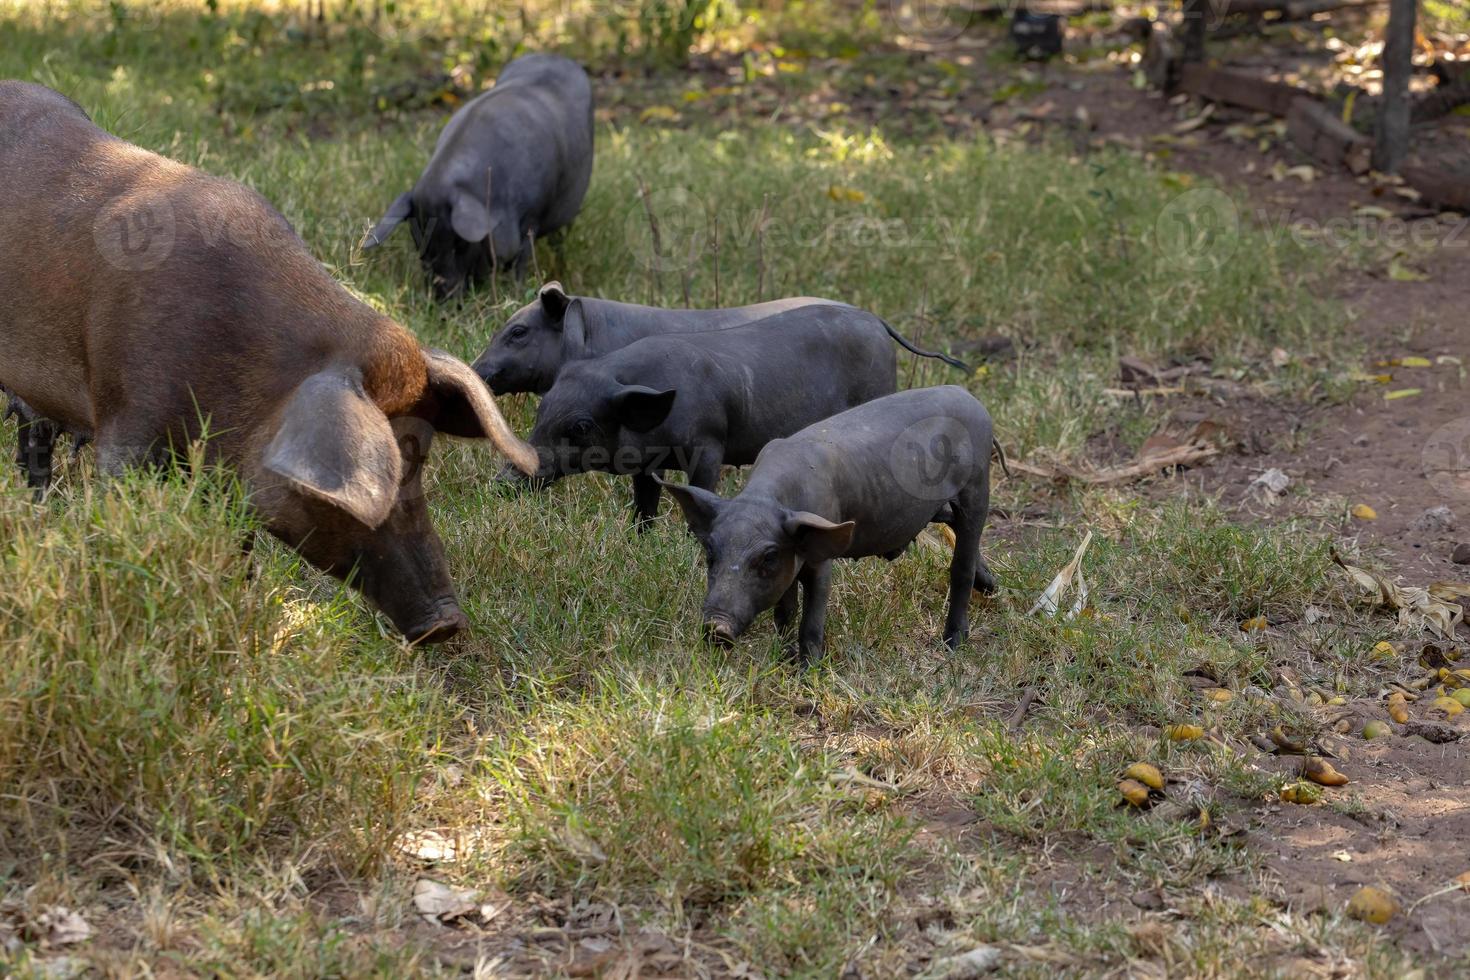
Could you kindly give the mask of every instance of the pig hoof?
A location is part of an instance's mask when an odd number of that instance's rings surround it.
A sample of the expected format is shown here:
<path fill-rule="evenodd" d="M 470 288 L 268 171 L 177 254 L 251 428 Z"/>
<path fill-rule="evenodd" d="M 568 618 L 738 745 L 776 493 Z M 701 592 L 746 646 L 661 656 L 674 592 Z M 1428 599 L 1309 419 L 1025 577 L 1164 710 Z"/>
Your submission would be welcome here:
<path fill-rule="evenodd" d="M 712 620 L 704 624 L 704 637 L 707 642 L 720 647 L 728 648 L 734 645 L 736 639 L 734 630 L 729 624 L 722 621 Z"/>
<path fill-rule="evenodd" d="M 999 590 L 998 582 L 988 568 L 982 567 L 975 572 L 974 589 L 987 596 L 996 594 Z"/>

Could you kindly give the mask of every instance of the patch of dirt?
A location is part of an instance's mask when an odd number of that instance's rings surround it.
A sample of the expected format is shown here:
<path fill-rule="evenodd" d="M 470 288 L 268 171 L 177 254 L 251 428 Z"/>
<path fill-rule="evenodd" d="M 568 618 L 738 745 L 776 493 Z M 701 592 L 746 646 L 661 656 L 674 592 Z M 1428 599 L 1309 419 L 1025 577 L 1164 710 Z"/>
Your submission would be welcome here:
<path fill-rule="evenodd" d="M 1200 110 L 1138 89 L 1120 72 L 1083 74 L 1084 85 L 1054 85 L 1035 98 L 1029 115 L 1075 133 L 1085 117 L 1090 143 L 1114 143 L 1158 155 L 1158 138 L 1168 139 L 1169 166 L 1205 175 L 1243 196 L 1250 213 L 1240 216 L 1274 233 L 1286 233 L 1295 222 L 1332 234 L 1334 229 L 1375 232 L 1389 248 L 1402 241 L 1406 254 L 1392 275 L 1388 258 L 1378 269 L 1343 263 L 1338 294 L 1367 353 L 1362 372 L 1385 380 L 1368 384 L 1347 404 L 1323 405 L 1241 396 L 1170 407 L 1183 422 L 1208 415 L 1228 421 L 1238 440 L 1259 450 L 1251 455 L 1225 454 L 1191 473 L 1188 482 L 1258 519 L 1272 519 L 1300 512 L 1311 499 L 1331 495 L 1370 505 L 1379 517 L 1351 528 L 1392 572 L 1415 584 L 1470 576 L 1470 569 L 1450 562 L 1456 544 L 1470 541 L 1470 384 L 1470 275 L 1470 217 L 1435 213 L 1400 195 L 1391 182 L 1320 171 L 1310 182 L 1272 177 L 1304 161 L 1289 144 L 1226 137 L 1231 126 L 1263 123 L 1264 116 L 1218 107 L 1207 124 L 1181 138 L 1174 131 L 1181 119 Z M 1288 473 L 1293 485 L 1281 507 L 1263 508 L 1248 488 L 1254 478 L 1272 467 Z M 1403 357 L 1426 357 L 1429 368 L 1394 366 Z M 1450 523 L 1424 514 L 1445 506 L 1454 514 Z M 1382 209 L 1393 218 L 1364 218 L 1364 207 Z M 1415 388 L 1419 393 L 1389 401 L 1385 394 Z"/>
<path fill-rule="evenodd" d="M 1470 891 L 1459 889 L 1426 899 L 1470 867 L 1461 843 L 1470 835 L 1470 742 L 1434 744 L 1416 736 L 1397 735 L 1368 742 L 1352 738 L 1339 742 L 1343 752 L 1332 764 L 1352 781 L 1346 786 L 1324 790 L 1325 802 L 1309 806 L 1286 803 L 1261 804 L 1252 815 L 1261 830 L 1252 834 L 1252 846 L 1278 887 L 1280 897 L 1299 911 L 1339 912 L 1359 888 L 1369 885 L 1390 890 L 1406 910 L 1384 927 L 1407 950 L 1452 957 L 1470 954 Z M 1266 756 L 1260 766 L 1295 776 L 1298 758 Z M 1465 737 L 1470 737 L 1470 726 L 1450 724 Z"/>

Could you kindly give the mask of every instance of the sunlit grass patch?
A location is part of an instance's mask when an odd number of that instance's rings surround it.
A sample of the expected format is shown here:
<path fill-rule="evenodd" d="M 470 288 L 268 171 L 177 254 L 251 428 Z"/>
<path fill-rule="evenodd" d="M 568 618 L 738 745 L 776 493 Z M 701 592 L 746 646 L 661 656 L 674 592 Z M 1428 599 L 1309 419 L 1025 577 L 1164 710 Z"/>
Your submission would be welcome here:
<path fill-rule="evenodd" d="M 47 851 L 82 860 L 103 847 L 145 862 L 162 861 L 177 873 L 217 873 L 255 855 L 284 850 L 303 860 L 371 868 L 402 825 L 437 717 L 433 697 L 398 646 L 372 642 L 340 599 L 308 600 L 293 583 L 297 565 L 274 549 L 250 558 L 243 549 L 256 527 L 236 486 L 215 471 L 163 477 L 141 472 L 104 487 L 87 482 L 37 508 L 7 470 L 0 479 L 0 556 L 6 587 L 0 591 L 0 643 L 8 652 L 0 686 L 0 779 L 8 788 L 0 814 L 10 846 L 32 859 Z"/>

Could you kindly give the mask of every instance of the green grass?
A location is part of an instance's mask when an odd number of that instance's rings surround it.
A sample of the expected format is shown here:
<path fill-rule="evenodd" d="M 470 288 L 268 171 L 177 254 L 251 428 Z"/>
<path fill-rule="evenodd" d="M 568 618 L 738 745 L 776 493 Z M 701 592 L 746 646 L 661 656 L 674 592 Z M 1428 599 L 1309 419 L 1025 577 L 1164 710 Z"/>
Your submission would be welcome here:
<path fill-rule="evenodd" d="M 1237 628 L 1250 615 L 1293 624 L 1306 604 L 1332 602 L 1324 538 L 1316 524 L 1253 527 L 1208 502 L 1089 491 L 1043 497 L 1043 527 L 1011 522 L 984 545 L 1006 589 L 975 607 L 973 643 L 953 656 L 940 643 L 946 560 L 930 549 L 838 569 L 828 625 L 831 657 L 805 673 L 786 662 L 767 618 L 734 651 L 708 651 L 697 640 L 703 577 L 697 546 L 672 515 L 641 539 L 629 528 L 626 484 L 588 476 L 534 497 L 493 488 L 489 452 L 458 444 L 439 450 L 425 482 L 473 634 L 441 650 L 406 650 L 363 604 L 271 543 L 240 553 L 252 520 L 224 475 L 135 476 L 104 489 L 83 464 L 66 466 L 60 493 L 39 509 L 0 467 L 0 643 L 10 652 L 0 686 L 0 896 L 28 908 L 69 903 L 134 938 L 91 943 L 79 955 L 118 975 L 166 966 L 215 975 L 401 975 L 447 969 L 408 908 L 418 874 L 511 892 L 513 928 L 560 924 L 589 902 L 617 908 L 626 929 L 658 928 L 725 970 L 743 962 L 768 975 L 833 976 L 851 962 L 875 976 L 995 940 L 1054 950 L 1078 971 L 1116 969 L 1140 948 L 1119 922 L 1078 918 L 1025 878 L 1067 850 L 1088 882 L 1196 890 L 1214 874 L 1247 872 L 1249 856 L 1186 822 L 1145 819 L 1116 807 L 1116 774 L 1137 757 L 1217 788 L 1225 809 L 1271 789 L 1229 752 L 1159 740 L 1161 725 L 1200 721 L 1230 738 L 1278 722 L 1314 724 L 1246 698 L 1211 708 L 1182 678 L 1203 665 L 1230 688 L 1270 687 L 1270 668 L 1306 645 L 1318 657 L 1311 681 L 1371 689 L 1378 677 L 1361 656 L 1378 637 L 1349 614 L 1263 642 Z M 1166 242 L 1180 212 L 1180 180 L 1118 154 L 951 139 L 917 141 L 869 127 L 768 124 L 666 128 L 632 118 L 599 123 L 596 175 L 582 215 L 559 250 L 543 246 L 537 262 L 574 292 L 664 303 L 734 304 L 796 292 L 834 296 L 878 311 L 919 344 L 945 346 L 1003 333 L 1018 351 L 965 379 L 939 364 L 902 361 L 906 385 L 964 381 L 987 403 L 1013 456 L 1041 449 L 1080 459 L 1102 433 L 1129 452 L 1163 421 L 1163 410 L 1107 397 L 1119 356 L 1202 358 L 1289 396 L 1335 374 L 1346 359 L 1320 256 L 1238 227 L 1190 262 Z M 619 64 L 638 53 L 603 22 L 531 23 L 405 6 L 394 29 L 372 33 L 345 12 L 322 37 L 285 14 L 225 1 L 217 15 L 182 1 L 111 8 L 0 6 L 0 73 L 57 86 L 127 139 L 260 189 L 341 279 L 430 342 L 469 357 L 535 286 L 501 280 L 457 306 L 432 303 L 405 238 L 366 259 L 354 243 L 416 174 L 447 111 L 441 86 L 389 103 L 397 84 L 463 66 L 457 85 L 477 86 L 517 49 L 556 42 Z M 1181 970 L 1230 975 L 1247 956 L 1264 955 L 1255 900 L 1201 902 L 1173 946 Z M 1059 624 L 1023 615 L 1090 526 L 1099 533 L 1086 564 L 1096 616 Z M 431 830 L 462 842 L 460 861 L 427 871 L 396 846 L 406 829 Z M 640 179 L 669 238 L 694 246 L 688 265 L 652 267 Z M 1365 957 L 1364 932 L 1291 920 L 1283 925 Z M 848 36 L 790 34 L 790 56 L 870 36 L 872 9 Z M 929 816 L 947 806 L 976 814 L 973 837 L 934 832 Z M 1005 480 L 996 501 L 1014 516 L 1039 497 L 1036 484 Z M 912 913 L 938 902 L 953 910 L 953 925 L 921 934 Z M 1010 706 L 1033 684 L 1042 693 L 1022 731 L 1004 725 Z M 54 954 L 33 944 L 0 960 L 21 975 Z M 1267 355 L 1280 345 L 1310 366 L 1276 374 Z M 1057 965 L 1026 961 L 1018 975 L 1055 975 Z M 524 429 L 532 400 L 505 400 Z"/>

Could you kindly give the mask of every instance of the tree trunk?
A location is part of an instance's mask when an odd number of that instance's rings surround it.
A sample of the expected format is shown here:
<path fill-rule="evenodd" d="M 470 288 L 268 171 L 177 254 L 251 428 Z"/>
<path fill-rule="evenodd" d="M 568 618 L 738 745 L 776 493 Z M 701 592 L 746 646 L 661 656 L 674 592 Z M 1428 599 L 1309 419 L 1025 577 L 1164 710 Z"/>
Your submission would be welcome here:
<path fill-rule="evenodd" d="M 1208 0 L 1183 0 L 1183 31 L 1184 35 L 1183 58 L 1184 63 L 1197 63 L 1204 60 L 1205 52 L 1205 42 L 1209 4 Z"/>
<path fill-rule="evenodd" d="M 1374 168 L 1384 173 L 1396 173 L 1407 155 L 1410 117 L 1410 108 L 1408 88 L 1412 69 L 1412 56 L 1418 0 L 1391 0 L 1390 12 L 1383 55 L 1383 96 L 1378 117 L 1373 162 Z"/>

